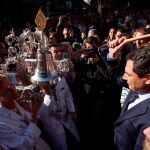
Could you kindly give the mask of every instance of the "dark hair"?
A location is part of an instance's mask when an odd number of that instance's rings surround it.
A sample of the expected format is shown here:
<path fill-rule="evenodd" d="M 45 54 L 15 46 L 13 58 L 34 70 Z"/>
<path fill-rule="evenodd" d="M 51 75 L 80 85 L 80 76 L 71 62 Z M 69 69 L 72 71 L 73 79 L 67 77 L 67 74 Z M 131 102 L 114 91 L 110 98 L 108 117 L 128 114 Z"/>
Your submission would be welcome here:
<path fill-rule="evenodd" d="M 141 32 L 140 33 L 146 34 L 146 29 L 144 28 L 139 28 L 135 31 L 137 32 Z"/>
<path fill-rule="evenodd" d="M 150 73 L 150 46 L 146 46 L 138 49 L 132 50 L 131 51 L 128 55 L 127 54 L 126 60 L 132 60 L 133 62 L 133 71 L 141 78 L 145 75 L 149 73 Z"/>
<path fill-rule="evenodd" d="M 119 28 L 120 29 L 117 29 L 116 33 L 117 31 L 123 33 L 124 32 L 123 29 Z"/>
<path fill-rule="evenodd" d="M 16 64 L 9 64 L 7 70 L 8 71 L 12 71 L 16 70 Z"/>
<path fill-rule="evenodd" d="M 69 21 L 69 17 L 66 15 L 60 15 L 59 17 L 59 21 L 60 19 L 62 23 L 68 22 Z"/>
<path fill-rule="evenodd" d="M 85 41 L 85 42 L 90 44 L 93 45 L 94 43 L 97 44 L 100 42 L 98 41 L 97 37 L 91 36 L 89 38 L 88 36 L 86 40 Z"/>

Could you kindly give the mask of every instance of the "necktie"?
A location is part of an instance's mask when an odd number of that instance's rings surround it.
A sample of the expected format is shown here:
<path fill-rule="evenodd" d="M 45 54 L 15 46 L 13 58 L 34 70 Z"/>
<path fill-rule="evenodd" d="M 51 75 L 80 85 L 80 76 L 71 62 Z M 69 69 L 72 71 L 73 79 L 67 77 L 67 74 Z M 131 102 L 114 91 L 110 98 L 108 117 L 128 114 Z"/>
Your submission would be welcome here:
<path fill-rule="evenodd" d="M 139 97 L 137 93 L 134 93 L 130 99 L 128 105 L 131 103 L 132 103 Z"/>
<path fill-rule="evenodd" d="M 126 105 L 125 109 L 123 110 L 126 111 L 128 110 L 129 103 L 130 104 L 132 103 L 139 97 L 137 93 L 134 93 L 131 97 Z"/>

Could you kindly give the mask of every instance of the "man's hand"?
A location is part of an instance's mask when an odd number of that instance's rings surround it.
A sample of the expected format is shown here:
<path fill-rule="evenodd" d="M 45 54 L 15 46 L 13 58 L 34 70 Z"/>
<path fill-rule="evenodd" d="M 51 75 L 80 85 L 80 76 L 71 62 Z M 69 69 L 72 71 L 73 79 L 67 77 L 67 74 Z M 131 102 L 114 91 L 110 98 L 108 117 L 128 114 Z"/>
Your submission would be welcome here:
<path fill-rule="evenodd" d="M 143 132 L 145 136 L 144 142 L 143 145 L 143 150 L 149 150 L 150 148 L 150 127 L 146 128 Z"/>
<path fill-rule="evenodd" d="M 114 48 L 121 44 L 124 40 L 125 41 L 126 38 L 124 37 L 119 38 L 121 39 L 116 39 L 108 43 L 108 47 L 110 48 Z"/>
<path fill-rule="evenodd" d="M 109 58 L 116 58 L 120 57 L 120 52 L 123 47 L 126 43 L 125 42 L 125 38 L 123 37 L 117 40 L 115 40 L 109 43 L 109 53 L 108 54 Z"/>

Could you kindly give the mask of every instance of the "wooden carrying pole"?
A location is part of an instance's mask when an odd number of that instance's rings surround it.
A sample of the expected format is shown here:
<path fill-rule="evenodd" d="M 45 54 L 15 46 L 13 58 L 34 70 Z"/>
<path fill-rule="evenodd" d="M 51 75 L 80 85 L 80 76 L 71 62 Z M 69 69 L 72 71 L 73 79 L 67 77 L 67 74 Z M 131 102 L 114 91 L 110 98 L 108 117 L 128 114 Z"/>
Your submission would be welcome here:
<path fill-rule="evenodd" d="M 124 42 L 124 44 L 130 42 L 143 39 L 148 38 L 150 38 L 150 34 L 147 34 L 145 35 L 133 38 L 126 39 Z"/>
<path fill-rule="evenodd" d="M 146 38 L 150 38 L 150 34 L 147 34 L 145 35 L 133 38 L 130 38 L 125 40 L 119 45 L 115 47 L 116 51 L 120 49 L 122 46 L 126 44 L 137 40 L 141 40 Z"/>

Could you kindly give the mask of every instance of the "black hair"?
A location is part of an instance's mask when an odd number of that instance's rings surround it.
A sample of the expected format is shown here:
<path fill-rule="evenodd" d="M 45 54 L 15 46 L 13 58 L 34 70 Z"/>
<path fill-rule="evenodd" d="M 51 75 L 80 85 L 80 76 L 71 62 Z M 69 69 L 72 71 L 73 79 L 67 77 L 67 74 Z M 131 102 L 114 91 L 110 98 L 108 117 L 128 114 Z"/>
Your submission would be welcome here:
<path fill-rule="evenodd" d="M 98 44 L 99 42 L 97 37 L 91 36 L 89 38 L 88 36 L 86 40 L 85 41 L 85 42 L 90 44 L 93 45 L 93 43 Z"/>
<path fill-rule="evenodd" d="M 9 64 L 7 70 L 8 71 L 15 71 L 16 69 L 16 64 Z"/>
<path fill-rule="evenodd" d="M 141 78 L 145 75 L 149 73 L 150 73 L 150 46 L 146 46 L 138 49 L 133 50 L 132 49 L 128 55 L 127 54 L 126 60 L 132 60 L 133 62 L 133 71 Z"/>

